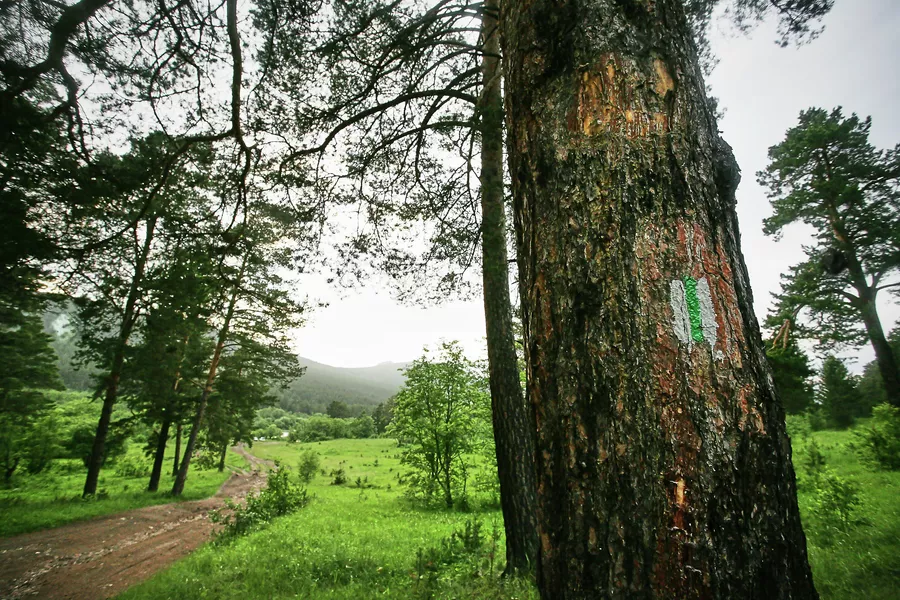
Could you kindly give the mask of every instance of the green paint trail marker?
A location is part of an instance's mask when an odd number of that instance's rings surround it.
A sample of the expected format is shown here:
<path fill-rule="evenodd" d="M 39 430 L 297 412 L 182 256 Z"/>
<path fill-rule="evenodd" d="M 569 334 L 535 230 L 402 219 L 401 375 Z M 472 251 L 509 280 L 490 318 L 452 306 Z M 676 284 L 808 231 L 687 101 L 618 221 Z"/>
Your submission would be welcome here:
<path fill-rule="evenodd" d="M 670 285 L 670 304 L 673 311 L 673 326 L 675 334 L 679 341 L 690 349 L 694 343 L 701 343 L 706 342 L 711 348 L 715 348 L 718 325 L 707 279 L 703 277 L 698 280 L 690 277 L 673 280 Z"/>

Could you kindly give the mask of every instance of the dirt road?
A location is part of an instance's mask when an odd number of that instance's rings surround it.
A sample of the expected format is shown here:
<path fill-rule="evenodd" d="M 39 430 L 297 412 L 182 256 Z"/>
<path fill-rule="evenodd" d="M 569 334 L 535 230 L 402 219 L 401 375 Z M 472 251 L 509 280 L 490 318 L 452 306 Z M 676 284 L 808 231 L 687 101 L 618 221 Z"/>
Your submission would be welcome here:
<path fill-rule="evenodd" d="M 0 599 L 36 598 L 79 600 L 92 600 L 112 597 L 190 553 L 209 539 L 214 527 L 207 517 L 210 511 L 223 506 L 225 498 L 240 499 L 262 486 L 265 480 L 264 466 L 268 464 L 246 452 L 241 446 L 234 449 L 251 463 L 251 472 L 236 473 L 222 486 L 214 497 L 198 501 L 174 503 L 143 508 L 0 540 Z"/>

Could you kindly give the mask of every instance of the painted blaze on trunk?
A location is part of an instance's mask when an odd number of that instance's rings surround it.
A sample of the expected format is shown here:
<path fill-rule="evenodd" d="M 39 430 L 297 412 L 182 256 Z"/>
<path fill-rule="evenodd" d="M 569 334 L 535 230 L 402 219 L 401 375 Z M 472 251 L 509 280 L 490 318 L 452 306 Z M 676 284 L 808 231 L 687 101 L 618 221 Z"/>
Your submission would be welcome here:
<path fill-rule="evenodd" d="M 729 146 L 719 137 L 680 0 L 590 0 L 563 2 L 509 2 L 503 20 L 510 167 L 513 180 L 519 269 L 525 328 L 529 399 L 536 415 L 540 541 L 539 585 L 544 598 L 692 598 L 741 599 L 817 598 L 809 571 L 783 414 L 767 368 L 740 247 L 733 198 L 740 175 Z"/>

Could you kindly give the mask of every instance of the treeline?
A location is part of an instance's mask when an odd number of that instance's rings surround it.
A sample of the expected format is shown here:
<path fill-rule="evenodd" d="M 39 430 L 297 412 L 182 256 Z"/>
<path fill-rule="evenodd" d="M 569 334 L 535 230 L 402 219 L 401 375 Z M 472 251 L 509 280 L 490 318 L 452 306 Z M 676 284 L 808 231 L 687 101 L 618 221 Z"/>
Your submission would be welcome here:
<path fill-rule="evenodd" d="M 861 375 L 852 374 L 843 360 L 831 354 L 826 355 L 819 370 L 813 369 L 810 357 L 799 346 L 795 340 L 784 342 L 783 338 L 770 341 L 767 345 L 767 356 L 786 414 L 807 416 L 811 429 L 847 429 L 858 419 L 871 417 L 876 406 L 889 403 L 887 393 L 876 360 L 866 364 Z M 900 330 L 896 329 L 887 337 L 894 354 L 900 354 Z"/>
<path fill-rule="evenodd" d="M 370 414 L 356 410 L 336 401 L 329 405 L 327 414 L 314 414 L 310 416 L 289 412 L 277 407 L 264 408 L 257 411 L 253 424 L 252 436 L 254 440 L 273 440 L 286 439 L 291 442 L 311 442 L 349 438 L 367 438 L 384 435 L 393 419 L 394 400 L 379 404 Z"/>
<path fill-rule="evenodd" d="M 55 261 L 38 268 L 30 264 L 5 271 L 12 279 L 0 291 L 3 320 L 0 341 L 12 370 L 2 381 L 4 443 L 12 457 L 29 438 L 39 435 L 53 404 L 37 389 L 60 386 L 57 365 L 40 316 L 49 302 L 63 306 L 69 322 L 61 337 L 67 363 L 82 364 L 90 377 L 85 383 L 102 405 L 86 463 L 85 497 L 95 494 L 100 473 L 120 432 L 139 421 L 151 429 L 147 442 L 154 462 L 147 489 L 154 491 L 159 487 L 168 438 L 175 437 L 179 463 L 171 491 L 176 495 L 182 492 L 194 454 L 203 447 L 221 455 L 235 441 L 248 440 L 255 409 L 275 402 L 270 389 L 298 377 L 302 371 L 288 345 L 288 331 L 300 324 L 304 306 L 290 294 L 290 284 L 283 275 L 297 256 L 286 244 L 303 227 L 302 220 L 271 203 L 235 172 L 232 158 L 218 148 L 203 144 L 182 149 L 173 163 L 171 139 L 156 133 L 131 139 L 129 150 L 118 156 L 107 152 L 99 163 L 73 164 L 62 181 L 43 183 L 64 187 L 70 176 L 91 202 L 68 203 L 52 242 L 80 248 L 75 255 L 54 254 Z M 126 405 L 131 413 L 127 419 L 114 419 L 116 407 Z M 54 294 L 36 292 L 40 282 L 53 282 Z M 8 461 L 7 480 L 15 472 L 16 460 Z"/>

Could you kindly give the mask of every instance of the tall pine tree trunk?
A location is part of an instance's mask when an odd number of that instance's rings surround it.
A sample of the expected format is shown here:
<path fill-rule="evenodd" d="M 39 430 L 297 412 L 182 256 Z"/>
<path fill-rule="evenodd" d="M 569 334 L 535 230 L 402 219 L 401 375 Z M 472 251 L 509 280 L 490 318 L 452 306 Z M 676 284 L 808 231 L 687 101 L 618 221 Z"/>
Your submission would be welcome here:
<path fill-rule="evenodd" d="M 482 33 L 484 55 L 482 65 L 483 92 L 480 105 L 482 146 L 481 153 L 481 178 L 483 277 L 483 291 L 494 436 L 506 541 L 506 573 L 532 571 L 537 555 L 537 535 L 533 421 L 529 416 L 522 393 L 512 327 L 503 178 L 503 111 L 500 80 L 500 50 L 498 24 L 499 1 L 487 0 L 483 8 Z"/>
<path fill-rule="evenodd" d="M 220 329 L 213 355 L 208 371 L 208 375 L 192 422 L 192 426 L 184 452 L 180 467 L 176 475 L 172 490 L 172 496 L 179 496 L 183 492 L 192 456 L 201 427 L 210 395 L 214 384 L 219 364 L 229 332 L 241 286 L 248 258 L 245 257 L 240 268 L 228 305 L 223 323 Z"/>
<path fill-rule="evenodd" d="M 877 364 L 889 403 L 900 408 L 900 372 L 897 361 L 898 357 L 894 355 L 892 348 L 887 340 L 878 314 L 873 292 L 872 294 L 861 294 L 862 300 L 860 310 L 869 340 L 874 350 Z"/>
<path fill-rule="evenodd" d="M 88 462 L 88 470 L 83 490 L 83 498 L 95 494 L 100 472 L 105 459 L 105 443 L 108 433 L 113 409 L 118 397 L 118 388 L 124 365 L 125 352 L 136 321 L 136 309 L 141 290 L 146 263 L 150 253 L 157 218 L 154 214 L 147 221 L 145 238 L 135 262 L 135 268 L 123 312 L 109 373 L 106 378 L 106 385 L 101 413 Z"/>
<path fill-rule="evenodd" d="M 171 418 L 167 410 L 162 420 L 157 445 L 154 456 L 154 460 L 148 485 L 148 492 L 157 492 L 161 476 L 167 442 L 171 423 Z"/>
<path fill-rule="evenodd" d="M 153 466 L 147 491 L 157 491 L 161 475 L 164 457 L 169 431 L 172 421 L 172 416 L 181 379 L 181 370 L 186 354 L 186 349 L 190 336 L 186 335 L 182 343 L 181 354 L 172 387 L 171 407 L 163 409 L 163 418 Z M 178 457 L 180 446 L 180 440 L 181 428 L 179 423 L 178 430 L 178 437 L 176 444 L 175 466 L 173 470 L 173 475 L 177 473 Z"/>
<path fill-rule="evenodd" d="M 528 374 L 527 396 L 534 408 L 537 429 L 536 456 L 540 544 L 538 583 L 543 598 L 742 599 L 816 599 L 798 510 L 790 445 L 766 361 L 739 244 L 734 191 L 740 176 L 729 146 L 718 137 L 715 115 L 707 102 L 696 51 L 680 0 L 515 1 L 504 12 L 503 27 L 508 133 Z"/>

